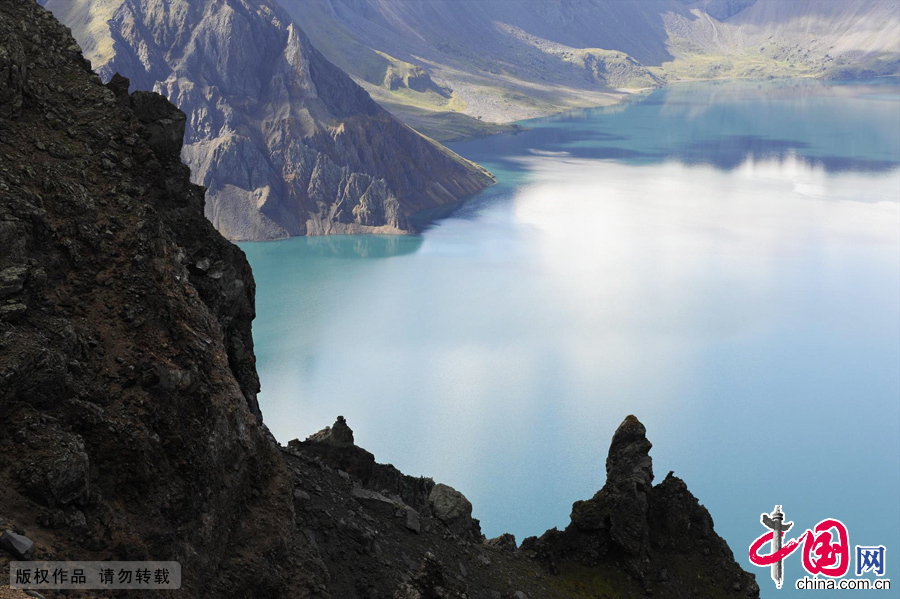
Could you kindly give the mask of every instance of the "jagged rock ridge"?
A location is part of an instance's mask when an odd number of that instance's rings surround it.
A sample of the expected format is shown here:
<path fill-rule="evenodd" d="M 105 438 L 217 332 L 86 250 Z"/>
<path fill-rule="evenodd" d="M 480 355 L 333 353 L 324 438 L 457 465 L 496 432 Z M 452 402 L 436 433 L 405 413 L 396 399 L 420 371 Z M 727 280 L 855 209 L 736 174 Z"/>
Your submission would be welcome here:
<path fill-rule="evenodd" d="M 554 529 L 537 538 L 529 537 L 518 548 L 512 534 L 485 540 L 467 499 L 453 488 L 425 479 L 405 476 L 389 465 L 376 464 L 372 455 L 354 444 L 352 432 L 343 418 L 303 442 L 293 440 L 285 451 L 297 485 L 297 525 L 311 532 L 333 577 L 333 592 L 343 597 L 392 596 L 396 599 L 431 597 L 514 597 L 517 589 L 529 597 L 571 597 L 573 588 L 592 592 L 592 579 L 601 578 L 624 598 L 635 592 L 679 599 L 698 596 L 759 597 L 759 588 L 753 575 L 742 570 L 725 541 L 714 532 L 712 517 L 672 472 L 654 488 L 650 447 L 644 426 L 633 416 L 628 416 L 615 432 L 607 457 L 607 483 L 591 500 L 574 502 L 571 525 L 564 531 Z M 336 537 L 320 519 L 324 509 L 339 523 Z M 403 554 L 416 550 L 423 556 L 420 566 L 404 563 Z M 346 552 L 342 542 L 360 546 L 360 552 Z M 514 580 L 501 595 L 507 576 Z M 314 465 L 312 476 L 303 466 Z M 528 573 L 537 567 L 540 577 Z"/>
<path fill-rule="evenodd" d="M 218 230 L 231 239 L 270 239 L 296 235 L 342 233 L 401 233 L 413 230 L 408 215 L 452 204 L 494 182 L 488 172 L 405 126 L 376 104 L 368 94 L 312 47 L 303 30 L 268 0 L 113 0 L 98 6 L 87 0 L 42 0 L 74 33 L 105 82 L 117 72 L 129 77 L 135 89 L 159 91 L 188 115 L 183 159 L 192 171 L 194 182 L 208 187 L 206 213 Z"/>

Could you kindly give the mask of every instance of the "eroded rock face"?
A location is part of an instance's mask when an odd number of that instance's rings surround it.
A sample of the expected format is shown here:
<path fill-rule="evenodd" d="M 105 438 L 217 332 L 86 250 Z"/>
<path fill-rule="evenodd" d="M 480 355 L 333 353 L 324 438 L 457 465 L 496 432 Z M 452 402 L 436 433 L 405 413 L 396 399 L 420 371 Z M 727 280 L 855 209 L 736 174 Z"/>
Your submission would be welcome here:
<path fill-rule="evenodd" d="M 0 21 L 0 118 L 9 118 L 17 114 L 22 104 L 22 97 L 26 73 L 26 66 L 22 46 L 16 35 L 13 34 L 13 24 L 8 21 Z"/>
<path fill-rule="evenodd" d="M 508 551 L 513 552 L 517 550 L 518 546 L 514 535 L 505 532 L 497 537 L 485 541 L 486 545 Z"/>
<path fill-rule="evenodd" d="M 223 338 L 232 372 L 238 382 L 252 412 L 261 423 L 262 418 L 257 399 L 260 386 L 256 370 L 251 327 L 255 314 L 255 283 L 249 265 L 240 250 L 203 227 L 205 234 L 198 234 L 196 213 L 204 211 L 205 199 L 201 190 L 195 187 L 188 202 L 178 202 L 176 196 L 164 195 L 161 199 L 166 209 L 160 215 L 181 241 L 183 254 L 177 256 L 187 272 L 187 277 L 204 302 L 215 314 L 223 330 Z M 117 74 L 107 85 L 122 105 L 133 113 L 140 123 L 140 136 L 165 168 L 185 173 L 180 157 L 186 123 L 186 115 L 165 98 L 156 93 L 139 91 L 129 94 L 130 80 Z M 160 385 L 168 389 L 193 390 L 197 379 L 193 373 L 176 367 L 162 366 L 157 369 Z"/>
<path fill-rule="evenodd" d="M 118 72 L 130 78 L 135 89 L 160 92 L 187 114 L 183 159 L 191 169 L 194 182 L 208 187 L 206 214 L 221 233 L 232 239 L 270 239 L 294 235 L 344 233 L 400 233 L 412 230 L 407 217 L 414 212 L 451 204 L 493 183 L 490 174 L 400 123 L 378 105 L 363 90 L 313 48 L 300 28 L 268 0 L 116 0 L 88 11 L 90 0 L 46 0 L 45 5 L 72 27 L 104 81 Z"/>
<path fill-rule="evenodd" d="M 129 96 L 122 80 L 110 90 L 93 74 L 67 29 L 32 0 L 0 1 L 0 29 L 3 93 L 0 109 L 0 513 L 25 515 L 38 559 L 47 559 L 49 546 L 59 558 L 175 559 L 185 567 L 184 596 L 302 597 L 322 582 L 303 538 L 280 524 L 293 516 L 288 472 L 259 423 L 255 397 L 257 387 L 251 332 L 254 281 L 242 252 L 221 237 L 203 215 L 203 189 L 192 184 L 180 155 L 185 116 L 161 96 L 147 92 Z M 280 553 L 287 556 L 277 575 L 263 556 Z M 227 549 L 234 538 L 243 543 L 240 555 Z M 270 577 L 244 574 L 248 568 L 269 572 Z M 288 592 L 292 578 L 300 590 Z"/>
<path fill-rule="evenodd" d="M 712 519 L 707 511 L 691 494 L 682 480 L 669 473 L 663 483 L 653 487 L 652 461 L 648 453 L 652 445 L 646 437 L 646 428 L 631 414 L 620 425 L 614 435 L 606 462 L 607 482 L 591 500 L 574 502 L 570 526 L 563 531 L 551 530 L 538 539 L 526 539 L 522 546 L 552 564 L 559 560 L 571 560 L 587 565 L 613 564 L 624 568 L 640 580 L 659 580 L 664 569 L 668 597 L 690 596 L 689 589 L 697 568 L 710 573 L 721 593 L 736 596 L 758 597 L 759 589 L 754 576 L 741 569 L 724 540 L 714 532 Z M 691 555 L 695 565 L 678 567 L 677 555 Z"/>
<path fill-rule="evenodd" d="M 645 427 L 633 416 L 628 416 L 615 433 L 606 462 L 607 483 L 592 500 L 575 502 L 571 517 L 572 525 L 584 531 L 602 531 L 609 536 L 610 542 L 627 555 L 640 559 L 646 556 L 649 545 L 649 535 L 647 519 L 650 492 L 653 478 L 652 463 L 649 453 L 652 445 L 646 438 Z"/>
<path fill-rule="evenodd" d="M 352 431 L 343 416 L 338 416 L 333 427 L 328 427 L 310 436 L 307 441 L 312 443 L 330 445 L 338 447 L 349 447 L 354 445 L 354 436 Z"/>
<path fill-rule="evenodd" d="M 464 532 L 472 528 L 472 505 L 463 494 L 447 485 L 439 483 L 434 486 L 429 496 L 429 503 L 435 516 L 456 532 Z"/>

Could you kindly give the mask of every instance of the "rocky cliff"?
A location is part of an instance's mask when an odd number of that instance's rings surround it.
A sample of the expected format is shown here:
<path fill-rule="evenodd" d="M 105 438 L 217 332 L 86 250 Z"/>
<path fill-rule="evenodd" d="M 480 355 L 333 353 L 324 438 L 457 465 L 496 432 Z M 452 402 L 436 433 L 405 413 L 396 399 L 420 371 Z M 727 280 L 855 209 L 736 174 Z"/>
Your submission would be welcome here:
<path fill-rule="evenodd" d="M 112 0 L 99 3 L 88 0 L 41 0 L 71 29 L 104 82 L 118 72 L 129 78 L 136 89 L 158 91 L 187 113 L 186 142 L 181 156 L 193 173 L 193 181 L 208 188 L 206 214 L 222 234 L 234 240 L 269 239 L 296 235 L 342 233 L 400 233 L 414 230 L 408 218 L 413 213 L 453 204 L 494 182 L 489 173 L 395 120 L 346 75 L 313 48 L 302 29 L 268 0 Z"/>
<path fill-rule="evenodd" d="M 159 94 L 127 91 L 128 81 L 116 77 L 103 86 L 66 29 L 32 0 L 7 0 L 0 4 L 0 540 L 0 585 L 7 583 L 9 560 L 178 560 L 183 572 L 182 597 L 397 599 L 448 597 L 480 599 L 635 595 L 753 597 L 759 592 L 714 531 L 709 515 L 676 478 L 654 487 L 645 429 L 631 416 L 616 433 L 607 461 L 607 485 L 594 499 L 574 505 L 571 527 L 517 545 L 509 535 L 486 541 L 463 493 L 431 480 L 406 476 L 355 445 L 352 431 L 343 419 L 312 437 L 280 448 L 261 423 L 250 325 L 254 314 L 254 282 L 243 252 L 220 236 L 203 216 L 204 194 L 179 159 L 187 117 Z M 46 598 L 73 596 L 44 591 Z M 78 591 L 81 597 L 110 596 Z"/>
<path fill-rule="evenodd" d="M 255 584 L 248 573 L 255 567 L 272 574 L 259 593 L 283 594 L 288 585 L 319 584 L 309 543 L 279 523 L 292 517 L 289 473 L 260 425 L 255 396 L 258 389 L 250 327 L 254 312 L 254 279 L 241 251 L 221 237 L 203 216 L 204 190 L 190 183 L 188 168 L 179 159 L 186 116 L 156 93 L 127 94 L 122 80 L 104 88 L 65 27 L 32 0 L 0 2 L 0 447 L 0 517 L 7 526 L 15 524 L 37 543 L 36 558 L 131 559 L 167 554 L 187 565 L 185 596 L 238 596 Z M 278 575 L 264 557 L 276 551 L 291 556 Z"/>

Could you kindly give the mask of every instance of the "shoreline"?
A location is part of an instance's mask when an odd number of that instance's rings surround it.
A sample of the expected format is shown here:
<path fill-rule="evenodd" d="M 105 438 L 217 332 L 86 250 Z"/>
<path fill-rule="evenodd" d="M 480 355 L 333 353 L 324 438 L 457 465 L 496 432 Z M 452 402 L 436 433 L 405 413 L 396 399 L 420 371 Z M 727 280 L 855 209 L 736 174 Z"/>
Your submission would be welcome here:
<path fill-rule="evenodd" d="M 646 96 L 669 86 L 688 83 L 742 81 L 749 82 L 754 81 L 765 82 L 777 80 L 783 81 L 790 80 L 815 80 L 825 82 L 862 82 L 877 79 L 887 79 L 891 78 L 900 79 L 900 73 L 884 75 L 875 75 L 870 77 L 847 79 L 833 79 L 820 77 L 815 75 L 803 74 L 787 77 L 747 77 L 683 78 L 665 82 L 656 87 L 646 87 L 633 90 L 617 88 L 610 91 L 623 94 L 617 99 L 607 104 L 596 104 L 550 112 L 526 119 L 504 122 L 485 122 L 486 126 L 504 128 L 499 131 L 486 131 L 480 134 L 475 134 L 439 141 L 443 145 L 458 144 L 506 133 L 529 130 L 525 123 L 535 120 L 572 113 L 576 111 L 617 106 L 626 102 L 636 96 Z M 404 116 L 400 113 L 394 115 L 410 127 L 416 128 L 404 120 Z"/>

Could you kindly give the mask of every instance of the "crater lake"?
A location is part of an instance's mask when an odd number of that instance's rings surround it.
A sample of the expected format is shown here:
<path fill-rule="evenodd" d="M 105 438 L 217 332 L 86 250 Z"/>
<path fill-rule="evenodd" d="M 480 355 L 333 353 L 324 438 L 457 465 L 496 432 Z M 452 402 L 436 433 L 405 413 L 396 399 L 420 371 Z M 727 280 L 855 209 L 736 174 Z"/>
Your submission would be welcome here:
<path fill-rule="evenodd" d="M 493 171 L 499 182 L 415 237 L 323 237 L 243 244 L 258 284 L 254 332 L 265 422 L 281 443 L 305 437 L 345 415 L 359 445 L 408 474 L 429 476 L 466 494 L 488 537 L 510 531 L 520 540 L 567 524 L 573 501 L 590 498 L 603 485 L 609 439 L 626 414 L 636 414 L 648 428 L 657 483 L 672 469 L 705 504 L 742 567 L 756 574 L 764 595 L 772 588 L 768 570 L 749 564 L 747 546 L 765 532 L 759 516 L 781 503 L 798 536 L 824 518 L 838 518 L 849 528 L 851 545 L 886 545 L 890 573 L 900 550 L 900 87 L 895 80 L 843 83 L 805 81 L 711 82 L 672 85 L 616 106 L 522 122 L 526 130 L 453 144 L 452 149 Z M 787 560 L 783 595 L 802 594 L 791 587 L 804 573 L 796 555 Z"/>

